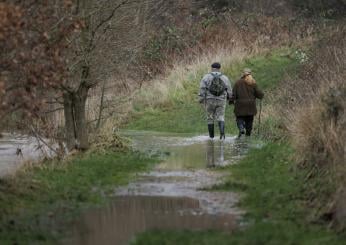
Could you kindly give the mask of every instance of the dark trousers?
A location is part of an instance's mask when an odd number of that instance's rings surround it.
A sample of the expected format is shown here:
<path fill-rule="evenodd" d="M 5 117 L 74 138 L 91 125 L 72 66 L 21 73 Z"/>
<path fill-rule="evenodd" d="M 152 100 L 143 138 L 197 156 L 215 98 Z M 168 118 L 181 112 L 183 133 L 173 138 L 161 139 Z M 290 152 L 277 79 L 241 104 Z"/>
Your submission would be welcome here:
<path fill-rule="evenodd" d="M 246 132 L 246 135 L 249 136 L 251 135 L 251 133 L 253 125 L 254 116 L 253 115 L 251 116 L 238 116 L 236 120 L 237 121 L 237 125 L 240 132 L 244 130 L 245 128 Z"/>

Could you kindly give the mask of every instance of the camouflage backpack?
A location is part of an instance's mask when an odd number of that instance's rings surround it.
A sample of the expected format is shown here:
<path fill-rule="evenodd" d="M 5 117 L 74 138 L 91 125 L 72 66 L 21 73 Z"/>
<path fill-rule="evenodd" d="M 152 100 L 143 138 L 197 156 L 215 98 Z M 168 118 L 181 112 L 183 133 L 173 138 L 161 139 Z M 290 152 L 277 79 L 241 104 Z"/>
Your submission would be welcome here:
<path fill-rule="evenodd" d="M 225 84 L 221 78 L 222 74 L 215 74 L 211 73 L 211 74 L 213 77 L 213 79 L 210 84 L 208 89 L 211 94 L 215 96 L 219 96 L 223 94 L 226 89 L 226 85 Z"/>

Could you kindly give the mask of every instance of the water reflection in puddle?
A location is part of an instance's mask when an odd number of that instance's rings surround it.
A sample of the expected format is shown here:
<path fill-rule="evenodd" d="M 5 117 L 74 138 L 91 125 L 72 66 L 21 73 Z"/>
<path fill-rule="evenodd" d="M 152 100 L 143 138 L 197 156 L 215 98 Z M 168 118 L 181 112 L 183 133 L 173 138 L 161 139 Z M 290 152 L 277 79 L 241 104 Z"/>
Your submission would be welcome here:
<path fill-rule="evenodd" d="M 143 152 L 156 154 L 163 153 L 165 159 L 153 171 L 139 175 L 136 180 L 128 185 L 115 190 L 116 198 L 112 205 L 106 208 L 91 211 L 87 213 L 77 222 L 73 231 L 73 238 L 63 244 L 127 244 L 137 234 L 153 229 L 168 230 L 211 230 L 230 231 L 235 228 L 237 221 L 243 212 L 235 207 L 239 198 L 237 194 L 230 192 L 222 192 L 202 191 L 209 187 L 221 183 L 226 174 L 219 171 L 214 171 L 215 167 L 222 167 L 237 162 L 250 148 L 262 146 L 258 143 L 245 140 L 237 140 L 233 137 L 228 137 L 225 141 L 215 140 L 209 140 L 207 136 L 190 137 L 182 135 L 153 134 L 149 132 L 125 132 L 132 139 L 134 148 Z"/>
<path fill-rule="evenodd" d="M 40 148 L 36 138 L 24 135 L 16 134 L 3 133 L 0 139 L 0 178 L 8 174 L 14 173 L 21 165 L 25 161 L 33 161 L 38 160 L 45 155 L 42 153 L 47 153 L 48 156 L 51 155 L 46 147 L 41 145 Z M 19 155 L 18 149 L 21 153 Z"/>
<path fill-rule="evenodd" d="M 164 162 L 157 167 L 163 170 L 202 169 L 206 167 L 225 166 L 237 162 L 242 156 L 246 154 L 249 148 L 260 147 L 260 143 L 244 139 L 242 140 L 237 140 L 236 137 L 227 137 L 225 141 L 221 141 L 217 139 L 211 140 L 206 136 L 202 136 L 188 137 L 184 135 L 175 135 L 173 134 L 168 137 L 165 135 L 159 135 L 146 132 L 138 132 L 126 132 L 128 136 L 132 139 L 134 148 L 142 152 L 161 153 L 165 156 Z"/>
<path fill-rule="evenodd" d="M 235 217 L 231 214 L 210 214 L 201 208 L 198 200 L 185 197 L 169 197 L 135 196 L 122 196 L 116 198 L 113 204 L 105 208 L 93 211 L 85 214 L 77 225 L 78 229 L 74 230 L 75 235 L 73 239 L 64 242 L 63 244 L 69 244 L 92 245 L 99 244 L 106 245 L 111 244 L 121 245 L 126 244 L 138 234 L 150 230 L 207 230 L 214 229 L 229 232 L 235 227 Z"/>

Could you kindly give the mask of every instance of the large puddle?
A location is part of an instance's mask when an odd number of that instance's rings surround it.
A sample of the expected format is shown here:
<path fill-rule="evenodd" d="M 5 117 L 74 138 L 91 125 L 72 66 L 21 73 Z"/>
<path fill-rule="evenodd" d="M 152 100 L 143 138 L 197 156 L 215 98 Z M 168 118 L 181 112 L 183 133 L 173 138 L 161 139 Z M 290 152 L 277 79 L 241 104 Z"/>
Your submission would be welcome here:
<path fill-rule="evenodd" d="M 233 137 L 229 137 L 224 141 L 215 140 L 211 141 L 205 136 L 194 136 L 163 134 L 144 132 L 125 132 L 133 140 L 133 148 L 151 154 L 159 154 L 165 157 L 163 162 L 157 165 L 153 171 L 140 174 L 135 181 L 126 186 L 116 189 L 114 202 L 109 207 L 88 211 L 76 222 L 72 231 L 73 235 L 71 239 L 65 240 L 63 244 L 128 244 L 137 234 L 151 230 L 216 230 L 230 232 L 236 227 L 242 212 L 236 206 L 239 196 L 231 192 L 219 192 L 205 191 L 211 186 L 221 183 L 226 176 L 223 171 L 216 171 L 221 167 L 235 163 L 252 147 L 258 147 L 262 145 L 246 140 L 237 140 Z"/>
<path fill-rule="evenodd" d="M 223 166 L 237 162 L 247 151 L 249 147 L 260 147 L 260 145 L 253 142 L 242 140 L 238 141 L 235 137 L 227 137 L 225 141 L 216 140 L 209 140 L 209 137 L 205 136 L 193 136 L 189 137 L 185 135 L 167 134 L 162 133 L 162 134 L 147 132 L 140 132 L 135 131 L 131 132 L 127 132 L 127 134 L 132 140 L 134 148 L 143 152 L 160 153 L 166 155 L 166 158 L 164 162 L 157 167 L 160 169 L 175 170 L 198 169 L 204 169 L 207 167 Z"/>
<path fill-rule="evenodd" d="M 46 155 L 49 155 L 49 150 L 44 146 L 35 138 L 24 135 L 17 134 L 3 133 L 0 138 L 0 177 L 13 173 L 20 167 L 23 162 L 28 161 L 36 161 Z"/>
<path fill-rule="evenodd" d="M 162 197 L 140 196 L 118 196 L 113 204 L 105 209 L 95 210 L 84 216 L 74 231 L 76 235 L 68 244 L 103 245 L 117 245 L 128 244 L 131 239 L 137 234 L 150 230 L 206 230 L 215 229 L 230 232 L 235 226 L 235 218 L 233 214 L 214 215 L 206 213 L 200 205 L 198 200 L 186 197 Z"/>

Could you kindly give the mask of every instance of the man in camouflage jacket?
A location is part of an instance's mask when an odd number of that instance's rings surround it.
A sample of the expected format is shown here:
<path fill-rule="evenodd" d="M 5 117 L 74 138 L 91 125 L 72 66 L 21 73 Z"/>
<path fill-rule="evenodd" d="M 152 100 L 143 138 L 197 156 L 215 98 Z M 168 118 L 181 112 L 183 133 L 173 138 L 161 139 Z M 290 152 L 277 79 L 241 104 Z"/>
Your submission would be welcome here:
<path fill-rule="evenodd" d="M 224 117 L 225 113 L 226 103 L 232 93 L 231 83 L 228 77 L 224 75 L 220 72 L 221 67 L 220 63 L 213 63 L 211 67 L 212 69 L 211 73 L 206 74 L 203 78 L 200 83 L 199 102 L 204 104 L 207 115 L 208 129 L 210 138 L 214 138 L 214 122 L 217 121 L 219 126 L 220 134 L 220 139 L 225 139 L 225 129 L 224 131 L 225 126 Z M 219 95 L 215 95 L 210 91 L 210 87 L 213 80 L 217 75 L 224 84 L 224 91 Z"/>

